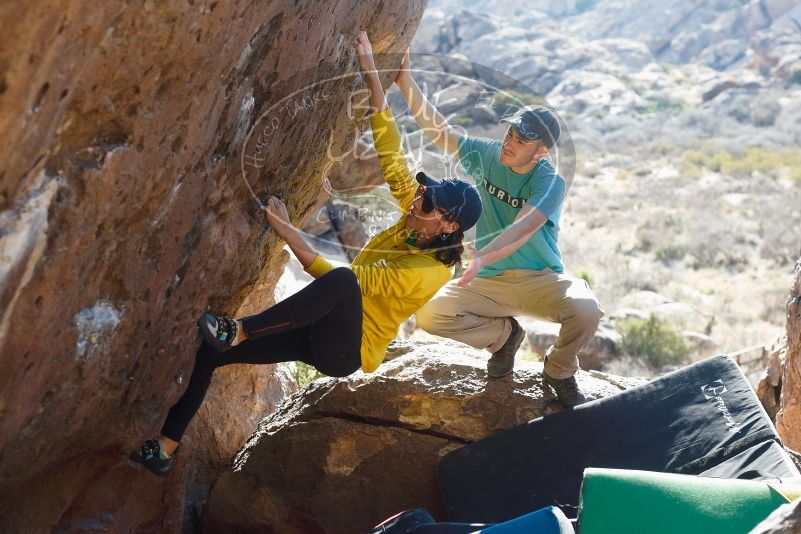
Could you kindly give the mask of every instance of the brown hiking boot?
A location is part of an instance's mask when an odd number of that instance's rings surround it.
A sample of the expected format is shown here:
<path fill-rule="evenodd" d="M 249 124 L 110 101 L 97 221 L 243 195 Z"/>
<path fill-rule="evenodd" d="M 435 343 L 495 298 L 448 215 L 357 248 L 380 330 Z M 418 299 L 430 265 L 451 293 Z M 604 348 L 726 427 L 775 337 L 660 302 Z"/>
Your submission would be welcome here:
<path fill-rule="evenodd" d="M 576 381 L 575 375 L 564 379 L 557 379 L 552 377 L 545 372 L 544 363 L 543 364 L 543 370 L 542 374 L 544 383 L 551 387 L 555 393 L 559 402 L 564 408 L 569 409 L 586 402 L 586 398 L 582 393 Z"/>
<path fill-rule="evenodd" d="M 490 377 L 498 378 L 507 375 L 513 370 L 515 354 L 521 345 L 525 337 L 525 331 L 515 319 L 510 317 L 512 324 L 512 329 L 508 338 L 502 347 L 497 351 L 493 353 L 487 364 L 487 372 Z"/>

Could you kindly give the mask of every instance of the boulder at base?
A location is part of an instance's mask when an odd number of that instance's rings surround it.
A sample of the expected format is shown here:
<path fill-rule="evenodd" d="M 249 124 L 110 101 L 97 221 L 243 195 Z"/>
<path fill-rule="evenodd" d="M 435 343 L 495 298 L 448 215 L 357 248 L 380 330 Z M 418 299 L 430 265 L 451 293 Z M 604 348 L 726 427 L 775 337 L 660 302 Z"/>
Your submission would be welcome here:
<path fill-rule="evenodd" d="M 204 532 L 253 531 L 291 533 L 311 532 L 342 533 L 364 532 L 391 515 L 406 509 L 425 507 L 439 520 L 446 519 L 434 469 L 442 456 L 463 445 L 559 409 L 553 393 L 542 384 L 540 363 L 518 362 L 514 373 L 501 379 L 488 379 L 485 369 L 487 354 L 454 342 L 410 344 L 409 351 L 383 364 L 377 373 L 366 375 L 360 372 L 345 379 L 320 379 L 289 399 L 264 422 L 239 452 L 231 469 L 225 472 L 214 484 L 203 519 Z M 604 397 L 641 384 L 644 380 L 615 377 L 601 373 L 580 371 L 577 378 L 590 399 Z"/>

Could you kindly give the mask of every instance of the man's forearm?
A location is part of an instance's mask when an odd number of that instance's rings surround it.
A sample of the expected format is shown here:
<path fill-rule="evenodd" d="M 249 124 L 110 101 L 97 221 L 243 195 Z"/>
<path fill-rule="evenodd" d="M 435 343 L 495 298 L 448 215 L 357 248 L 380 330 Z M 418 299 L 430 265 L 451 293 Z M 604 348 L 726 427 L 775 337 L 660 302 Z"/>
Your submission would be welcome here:
<path fill-rule="evenodd" d="M 478 253 L 477 257 L 482 265 L 496 262 L 510 255 L 523 245 L 529 238 L 547 222 L 547 216 L 527 203 L 516 217 L 513 224 L 506 228 Z"/>
<path fill-rule="evenodd" d="M 537 229 L 532 230 L 530 226 L 518 223 L 509 227 L 496 237 L 485 247 L 478 252 L 477 256 L 480 260 L 482 266 L 498 261 L 510 255 L 522 246 Z"/>
<path fill-rule="evenodd" d="M 427 98 L 411 75 L 407 75 L 400 80 L 398 85 L 417 124 L 432 141 L 448 153 L 455 151 L 457 146 L 448 146 L 449 140 L 450 128 L 445 118 Z"/>

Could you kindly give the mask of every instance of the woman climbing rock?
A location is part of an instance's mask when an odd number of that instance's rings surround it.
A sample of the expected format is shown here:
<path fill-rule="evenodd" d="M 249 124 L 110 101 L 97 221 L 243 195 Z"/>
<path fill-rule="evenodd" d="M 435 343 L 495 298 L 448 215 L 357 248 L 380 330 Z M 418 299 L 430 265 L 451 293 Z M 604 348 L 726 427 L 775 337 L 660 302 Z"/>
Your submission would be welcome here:
<path fill-rule="evenodd" d="M 261 313 L 239 319 L 206 313 L 197 323 L 204 340 L 196 354 L 195 366 L 184 394 L 169 411 L 159 438 L 148 440 L 129 456 L 131 460 L 163 477 L 171 470 L 174 454 L 187 427 L 202 403 L 216 368 L 235 363 L 266 364 L 299 360 L 330 376 L 343 377 L 358 371 L 373 372 L 383 360 L 388 344 L 395 336 L 401 323 L 413 314 L 453 277 L 455 265 L 461 262 L 464 232 L 475 224 L 482 209 L 477 189 L 466 182 L 455 178 L 436 180 L 421 172 L 413 178 L 401 148 L 401 138 L 378 77 L 369 40 L 365 32 L 360 32 L 354 44 L 369 90 L 370 118 L 375 144 L 386 181 L 400 208 L 401 216 L 394 225 L 372 238 L 359 253 L 350 266 L 336 268 L 318 254 L 291 224 L 284 203 L 275 197 L 269 198 L 266 216 L 269 224 L 287 243 L 304 268 L 315 280 L 298 292 Z"/>

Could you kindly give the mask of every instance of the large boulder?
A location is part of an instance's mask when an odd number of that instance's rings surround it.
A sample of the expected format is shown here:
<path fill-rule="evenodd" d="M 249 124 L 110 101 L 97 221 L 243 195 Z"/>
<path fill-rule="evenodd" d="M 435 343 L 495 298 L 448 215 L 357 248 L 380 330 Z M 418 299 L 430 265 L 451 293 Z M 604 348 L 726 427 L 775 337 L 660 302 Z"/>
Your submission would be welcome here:
<path fill-rule="evenodd" d="M 286 401 L 279 410 L 264 420 L 236 457 L 234 465 L 219 478 L 212 489 L 203 519 L 205 532 L 311 532 L 342 533 L 363 532 L 390 515 L 409 508 L 424 506 L 438 518 L 445 519 L 434 470 L 442 456 L 465 444 L 559 409 L 552 392 L 541 383 L 541 364 L 519 362 L 513 374 L 500 380 L 486 377 L 484 354 L 454 342 L 407 342 L 394 345 L 392 358 L 373 374 L 358 373 L 345 379 L 320 379 Z M 607 396 L 638 384 L 643 380 L 614 377 L 601 373 L 580 371 L 577 378 L 591 399 Z"/>
<path fill-rule="evenodd" d="M 157 433 L 167 410 L 184 391 L 199 339 L 193 322 L 208 307 L 229 315 L 244 307 L 257 311 L 272 301 L 272 289 L 282 270 L 281 241 L 266 226 L 260 205 L 269 194 L 283 198 L 296 225 L 313 210 L 329 161 L 347 152 L 366 126 L 362 110 L 351 105 L 363 86 L 352 47 L 353 35 L 362 28 L 370 32 L 376 52 L 401 52 L 408 46 L 425 6 L 425 0 L 394 3 L 275 1 L 85 3 L 32 0 L 21 9 L 0 9 L 0 162 L 0 368 L 0 531 L 37 532 L 54 530 L 173 531 L 180 527 L 186 465 L 164 481 L 128 467 L 126 454 L 145 437 Z M 253 394 L 233 394 L 223 382 L 236 379 L 246 388 L 262 387 L 271 380 L 269 371 L 247 377 L 234 370 L 218 373 L 218 384 L 198 425 L 226 430 L 241 424 L 235 433 L 197 432 L 193 445 L 196 450 L 234 451 L 254 414 Z M 379 57 L 385 87 L 398 65 Z M 254 408 L 269 410 L 283 389 L 280 385 Z M 242 422 L 220 422 L 233 414 L 242 415 Z M 212 406 L 216 396 L 235 395 Z"/>

